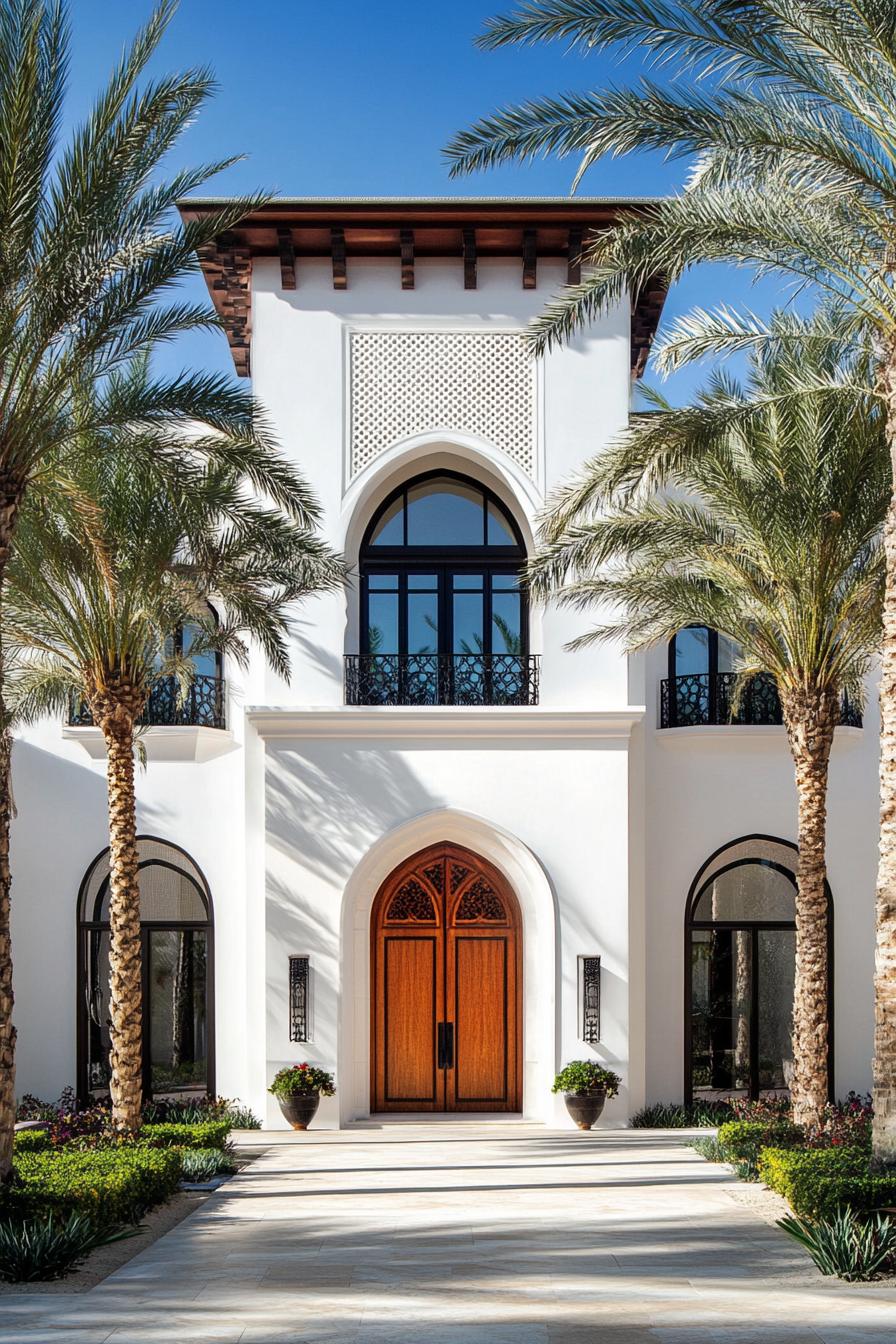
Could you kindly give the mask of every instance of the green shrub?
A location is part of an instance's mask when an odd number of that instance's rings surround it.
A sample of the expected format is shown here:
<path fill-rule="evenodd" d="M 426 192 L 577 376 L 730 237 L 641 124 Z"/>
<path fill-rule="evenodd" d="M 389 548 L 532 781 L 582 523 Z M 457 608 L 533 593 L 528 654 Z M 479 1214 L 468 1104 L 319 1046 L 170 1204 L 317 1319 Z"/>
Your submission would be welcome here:
<path fill-rule="evenodd" d="M 840 1207 L 859 1212 L 871 1211 L 896 1204 L 896 1174 L 878 1175 L 869 1172 L 869 1155 L 860 1148 L 841 1148 L 790 1150 L 767 1148 L 760 1153 L 758 1168 L 760 1179 L 787 1199 L 798 1217 L 816 1220 L 832 1219 Z"/>
<path fill-rule="evenodd" d="M 140 1143 L 159 1148 L 168 1147 L 194 1148 L 203 1149 L 214 1148 L 223 1149 L 232 1125 L 228 1119 L 204 1121 L 192 1124 L 174 1123 L 145 1124 L 140 1131 L 139 1138 Z"/>
<path fill-rule="evenodd" d="M 40 1152 L 48 1150 L 52 1146 L 50 1135 L 46 1130 L 38 1129 L 16 1131 L 14 1138 L 14 1152 Z"/>
<path fill-rule="evenodd" d="M 732 1118 L 733 1112 L 728 1102 L 696 1102 L 689 1105 L 670 1103 L 653 1104 L 636 1113 L 631 1122 L 632 1128 L 672 1128 L 715 1127 Z"/>
<path fill-rule="evenodd" d="M 605 1091 L 607 1098 L 614 1098 L 618 1093 L 621 1080 L 618 1074 L 599 1065 L 593 1061 L 576 1060 L 568 1063 L 556 1076 L 552 1089 L 554 1093 L 561 1092 L 572 1095 L 587 1095 L 600 1090 Z"/>
<path fill-rule="evenodd" d="M 725 1157 L 717 1138 L 710 1136 L 695 1139 L 689 1146 L 708 1161 L 719 1162 L 725 1162 Z"/>
<path fill-rule="evenodd" d="M 104 1223 L 135 1222 L 145 1210 L 167 1199 L 178 1188 L 182 1160 L 176 1150 L 159 1150 L 136 1145 L 80 1150 L 68 1147 L 50 1152 L 16 1154 L 14 1158 L 15 1181 L 4 1194 L 10 1214 L 29 1215 L 46 1211 L 81 1211 Z"/>
<path fill-rule="evenodd" d="M 145 1102 L 143 1108 L 143 1121 L 148 1124 L 165 1123 L 182 1123 L 193 1124 L 211 1120 L 229 1120 L 232 1128 L 259 1130 L 262 1123 L 249 1107 L 237 1100 L 205 1096 L 201 1097 L 156 1098 Z"/>
<path fill-rule="evenodd" d="M 811 1222 L 789 1216 L 778 1220 L 778 1225 L 805 1248 L 823 1275 L 835 1275 L 847 1281 L 867 1281 L 876 1277 L 891 1264 L 896 1256 L 896 1223 L 883 1216 L 862 1217 L 842 1207 L 831 1219 Z"/>
<path fill-rule="evenodd" d="M 51 1212 L 29 1218 L 13 1218 L 0 1221 L 0 1278 L 7 1282 L 32 1282 L 58 1279 L 68 1273 L 95 1248 L 136 1234 L 139 1229 L 133 1227 L 123 1228 L 98 1223 L 85 1213 L 75 1212 L 62 1216 Z"/>
<path fill-rule="evenodd" d="M 720 1127 L 718 1134 L 718 1142 L 725 1160 L 733 1164 L 741 1179 L 753 1180 L 757 1178 L 759 1153 L 764 1148 L 790 1149 L 799 1146 L 805 1139 L 803 1129 L 786 1120 L 773 1119 L 765 1121 L 730 1121 Z"/>
<path fill-rule="evenodd" d="M 210 1180 L 221 1174 L 232 1174 L 236 1169 L 235 1163 L 229 1154 L 217 1148 L 194 1148 L 181 1151 L 182 1167 L 182 1176 L 184 1180 L 198 1182 Z"/>

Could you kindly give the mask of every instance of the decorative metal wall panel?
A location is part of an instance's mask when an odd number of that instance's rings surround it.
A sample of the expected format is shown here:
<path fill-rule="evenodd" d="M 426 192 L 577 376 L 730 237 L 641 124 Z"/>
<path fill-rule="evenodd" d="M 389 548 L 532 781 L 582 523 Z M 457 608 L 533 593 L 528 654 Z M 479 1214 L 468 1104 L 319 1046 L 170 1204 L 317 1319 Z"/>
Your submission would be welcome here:
<path fill-rule="evenodd" d="M 289 1040 L 295 1042 L 304 1042 L 310 1040 L 310 957 L 297 955 L 289 957 Z"/>
<path fill-rule="evenodd" d="M 514 331 L 356 331 L 350 337 L 350 386 L 351 422 L 350 473 L 353 478 L 391 444 L 416 435 L 439 430 L 468 434 L 488 441 L 534 479 L 536 472 L 536 366 L 523 345 L 521 333 Z"/>
<path fill-rule="evenodd" d="M 583 956 L 579 958 L 580 972 L 581 1038 L 585 1043 L 596 1044 L 600 1042 L 600 978 L 601 958 L 597 956 Z"/>

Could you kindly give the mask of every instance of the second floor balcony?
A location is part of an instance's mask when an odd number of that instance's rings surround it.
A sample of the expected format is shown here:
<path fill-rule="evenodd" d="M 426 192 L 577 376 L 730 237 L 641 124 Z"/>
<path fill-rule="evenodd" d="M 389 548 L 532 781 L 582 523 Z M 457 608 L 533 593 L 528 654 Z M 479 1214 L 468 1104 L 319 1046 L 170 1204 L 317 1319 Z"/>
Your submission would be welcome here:
<path fill-rule="evenodd" d="M 538 704 L 539 660 L 537 655 L 503 654 L 464 654 L 444 655 L 426 654 L 371 654 L 347 655 L 345 661 L 345 704 L 366 706 L 501 706 L 534 705 Z"/>
<path fill-rule="evenodd" d="M 660 710 L 660 728 L 667 728 L 709 725 L 781 725 L 783 721 L 782 709 L 774 678 L 767 674 L 760 674 L 752 678 L 744 689 L 735 710 L 735 689 L 738 673 L 728 671 L 712 673 L 693 673 L 664 679 L 661 683 Z M 840 721 L 843 726 L 862 727 L 862 719 L 857 709 L 844 698 Z"/>
<path fill-rule="evenodd" d="M 160 677 L 154 685 L 139 721 L 140 727 L 191 727 L 225 729 L 225 690 L 223 678 L 219 676 L 195 674 L 184 695 L 175 677 Z M 77 698 L 69 707 L 68 726 L 78 728 L 94 727 L 93 717 L 85 700 Z"/>

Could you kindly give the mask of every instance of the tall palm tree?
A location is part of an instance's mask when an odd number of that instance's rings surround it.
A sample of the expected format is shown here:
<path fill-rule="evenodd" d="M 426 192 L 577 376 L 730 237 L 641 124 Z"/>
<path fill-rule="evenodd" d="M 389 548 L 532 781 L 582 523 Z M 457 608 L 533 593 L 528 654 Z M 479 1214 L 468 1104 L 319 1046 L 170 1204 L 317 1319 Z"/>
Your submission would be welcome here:
<path fill-rule="evenodd" d="M 29 492 L 66 488 L 52 468 L 71 437 L 91 428 L 74 408 L 84 381 L 97 382 L 103 391 L 91 402 L 92 429 L 105 436 L 139 422 L 152 431 L 132 440 L 133 452 L 183 463 L 188 443 L 192 462 L 226 462 L 304 522 L 307 497 L 293 473 L 271 449 L 270 432 L 245 388 L 218 375 L 149 376 L 141 383 L 110 376 L 147 344 L 218 322 L 210 308 L 180 300 L 169 293 L 181 277 L 197 268 L 196 253 L 261 199 L 236 200 L 203 219 L 182 225 L 174 209 L 175 200 L 203 183 L 230 160 L 162 174 L 163 159 L 215 89 L 209 71 L 199 68 L 149 79 L 144 74 L 175 11 L 175 0 L 162 0 L 110 76 L 86 118 L 64 143 L 60 138 L 71 44 L 64 0 L 4 0 L 0 7 L 0 594 L 23 502 Z M 6 753 L 0 751 L 0 1181 L 10 1175 L 15 1104 L 12 960 L 9 930 L 8 793 Z M 0 735 L 9 722 L 3 698 L 3 661 L 0 647 Z"/>
<path fill-rule="evenodd" d="M 131 1133 L 140 1125 L 142 1074 L 140 906 L 134 768 L 138 723 L 159 676 L 175 677 L 183 696 L 189 690 L 195 656 L 214 648 L 243 663 L 248 655 L 243 636 L 251 637 L 279 673 L 289 675 L 288 640 L 291 604 L 307 593 L 334 586 L 343 580 L 342 564 L 313 534 L 280 510 L 248 501 L 245 479 L 228 467 L 212 466 L 183 474 L 147 463 L 137 467 L 128 445 L 97 453 L 87 439 L 66 464 L 75 490 L 68 504 L 51 508 L 34 496 L 22 508 L 16 547 L 7 569 L 3 634 L 10 659 L 9 696 L 16 716 L 26 721 L 65 710 L 73 696 L 83 698 L 106 743 L 110 852 L 110 1087 L 115 1128 Z M 189 625 L 190 649 L 177 654 L 171 635 Z M 208 598 L 213 597 L 220 614 L 210 612 Z"/>
<path fill-rule="evenodd" d="M 581 476 L 552 500 L 530 576 L 536 594 L 586 609 L 604 607 L 604 621 L 576 642 L 620 636 L 632 651 L 667 639 L 689 624 L 715 628 L 740 647 L 738 688 L 759 673 L 774 677 L 796 774 L 798 810 L 793 1106 L 796 1122 L 815 1126 L 821 1119 L 828 1088 L 828 930 L 825 873 L 826 800 L 829 759 L 844 693 L 859 704 L 872 650 L 878 645 L 884 577 L 882 533 L 890 492 L 890 467 L 882 408 L 869 396 L 847 396 L 813 388 L 839 373 L 829 356 L 816 357 L 813 368 L 788 357 L 754 357 L 745 387 L 718 374 L 690 408 L 672 409 L 656 396 L 657 413 L 637 418 L 618 443 L 589 463 Z"/>
<path fill-rule="evenodd" d="M 639 214 L 630 213 L 589 247 L 585 277 L 551 303 L 532 334 L 536 349 L 543 349 L 659 276 L 673 280 L 697 261 L 726 261 L 783 276 L 835 299 L 827 332 L 816 326 L 810 339 L 836 342 L 860 332 L 874 358 L 896 481 L 896 8 L 889 0 L 671 0 L 530 0 L 508 16 L 490 21 L 480 42 L 486 47 L 559 39 L 575 47 L 647 53 L 661 76 L 526 103 L 484 119 L 456 137 L 447 151 L 457 173 L 550 152 L 581 155 L 579 175 L 603 156 L 653 148 L 691 160 L 687 189 Z M 896 1163 L 896 488 L 884 532 L 887 563 L 881 678 L 881 833 L 877 904 L 874 1155 L 877 1163 Z M 670 368 L 689 358 L 776 343 L 799 349 L 807 335 L 798 318 L 780 318 L 775 327 L 724 308 L 696 311 L 673 327 L 660 349 L 660 366 Z"/>

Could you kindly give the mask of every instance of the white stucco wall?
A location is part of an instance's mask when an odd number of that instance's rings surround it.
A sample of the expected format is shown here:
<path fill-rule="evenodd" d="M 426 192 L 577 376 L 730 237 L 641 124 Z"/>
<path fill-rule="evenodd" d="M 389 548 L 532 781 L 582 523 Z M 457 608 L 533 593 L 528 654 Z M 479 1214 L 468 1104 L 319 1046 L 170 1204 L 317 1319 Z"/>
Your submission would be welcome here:
<path fill-rule="evenodd" d="M 245 678 L 228 668 L 230 729 L 202 760 L 170 760 L 170 729 L 150 735 L 150 764 L 138 774 L 139 828 L 185 847 L 206 874 L 215 908 L 217 1086 L 281 1123 L 265 1087 L 278 1065 L 301 1056 L 338 1069 L 339 1095 L 320 1112 L 325 1124 L 365 1114 L 368 1093 L 366 920 L 377 886 L 391 866 L 439 836 L 471 845 L 502 868 L 520 898 L 524 924 L 524 1103 L 527 1115 L 566 1122 L 548 1087 L 558 1064 L 589 1052 L 578 1039 L 576 958 L 585 953 L 603 957 L 603 1042 L 594 1055 L 624 1074 L 624 1093 L 605 1111 L 606 1124 L 620 1123 L 646 1099 L 675 1100 L 682 1092 L 683 917 L 688 887 L 699 866 L 721 844 L 753 831 L 795 838 L 795 793 L 783 730 L 657 730 L 656 705 L 666 655 L 628 661 L 612 646 L 571 654 L 562 647 L 586 622 L 570 611 L 533 612 L 531 648 L 542 655 L 542 702 L 517 727 L 483 730 L 474 712 L 440 711 L 451 728 L 413 725 L 413 710 L 371 729 L 376 713 L 343 707 L 343 654 L 357 650 L 357 598 L 352 590 L 308 601 L 297 614 L 291 683 L 287 687 L 254 656 Z M 297 290 L 284 294 L 275 259 L 254 266 L 253 382 L 287 454 L 301 466 L 323 505 L 325 533 L 352 561 L 372 510 L 401 478 L 441 466 L 466 471 L 496 490 L 530 538 L 546 493 L 625 424 L 629 395 L 628 314 L 622 309 L 545 361 L 540 377 L 537 467 L 531 478 L 481 438 L 439 424 L 409 440 L 383 444 L 381 454 L 353 480 L 346 469 L 346 348 L 351 329 L 497 330 L 522 328 L 565 278 L 561 264 L 540 260 L 537 291 L 522 291 L 518 261 L 480 261 L 478 289 L 463 290 L 456 263 L 417 259 L 415 290 L 402 292 L 393 262 L 351 260 L 348 290 L 333 291 L 329 262 L 303 261 Z M 52 722 L 23 733 L 15 751 L 14 917 L 20 1091 L 56 1094 L 75 1072 L 75 900 L 86 866 L 106 844 L 104 763 Z M 877 719 L 872 703 L 863 732 L 839 733 L 832 762 L 829 861 L 836 920 L 836 1063 L 838 1091 L 869 1085 L 876 808 Z M 312 955 L 313 1038 L 306 1048 L 287 1041 L 286 986 L 289 953 Z M 625 706 L 647 705 L 644 723 Z"/>

